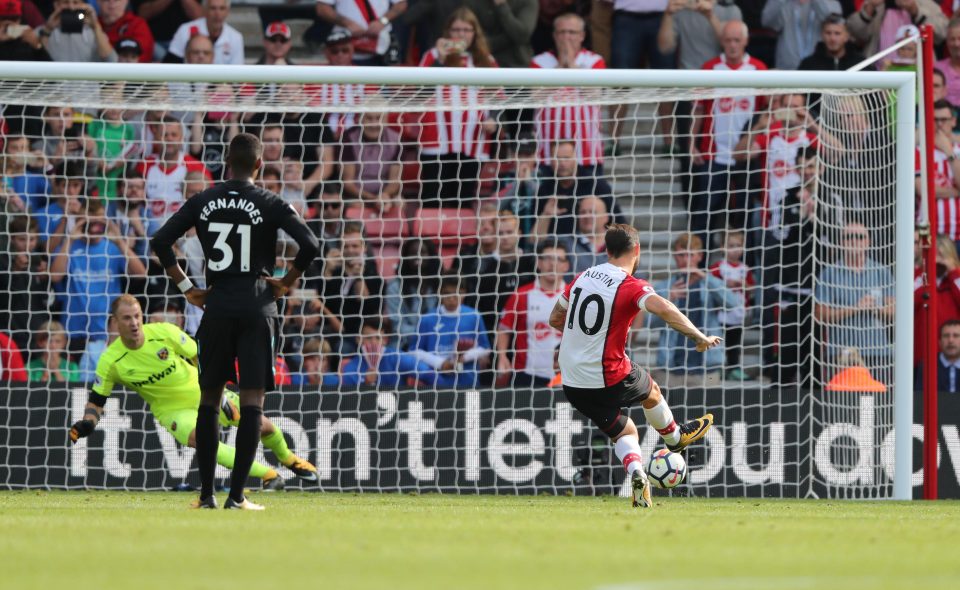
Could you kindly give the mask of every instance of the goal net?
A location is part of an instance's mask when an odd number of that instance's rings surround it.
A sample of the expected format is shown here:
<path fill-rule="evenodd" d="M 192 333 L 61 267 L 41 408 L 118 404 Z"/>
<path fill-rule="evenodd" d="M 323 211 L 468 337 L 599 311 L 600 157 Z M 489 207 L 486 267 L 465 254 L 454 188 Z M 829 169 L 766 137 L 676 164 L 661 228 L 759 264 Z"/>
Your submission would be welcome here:
<path fill-rule="evenodd" d="M 559 292 L 577 273 L 606 260 L 602 238 L 606 223 L 630 223 L 641 232 L 639 273 L 707 333 L 724 337 L 724 346 L 702 354 L 652 316 L 636 322 L 627 350 L 660 383 L 678 421 L 714 412 L 717 426 L 689 454 L 690 476 L 675 493 L 715 497 L 736 496 L 909 498 L 912 357 L 913 77 L 905 74 L 511 71 L 453 69 L 150 67 L 44 64 L 37 70 L 0 65 L 3 164 L 2 377 L 0 400 L 0 487 L 157 489 L 197 483 L 192 450 L 176 443 L 176 425 L 152 415 L 138 395 L 117 387 L 95 435 L 71 446 L 66 431 L 82 415 L 99 356 L 115 335 L 108 316 L 110 300 L 124 292 L 139 298 L 147 321 L 172 323 L 194 335 L 203 311 L 187 304 L 148 249 L 148 238 L 187 198 L 225 177 L 224 151 L 232 136 L 247 131 L 262 138 L 264 164 L 258 183 L 280 195 L 301 213 L 322 243 L 322 253 L 282 306 L 282 337 L 277 344 L 277 391 L 267 394 L 267 415 L 284 432 L 291 450 L 318 466 L 321 490 L 619 494 L 624 477 L 606 438 L 568 404 L 559 386 L 555 352 L 561 337 L 546 322 Z M 187 235 L 176 252 L 195 284 L 203 285 L 203 259 L 196 238 Z M 297 251 L 294 242 L 280 236 L 274 273 L 282 273 Z M 646 454 L 663 445 L 654 429 L 642 429 L 641 445 Z M 292 477 L 268 450 L 259 459 Z M 643 425 L 642 410 L 629 411 Z"/>

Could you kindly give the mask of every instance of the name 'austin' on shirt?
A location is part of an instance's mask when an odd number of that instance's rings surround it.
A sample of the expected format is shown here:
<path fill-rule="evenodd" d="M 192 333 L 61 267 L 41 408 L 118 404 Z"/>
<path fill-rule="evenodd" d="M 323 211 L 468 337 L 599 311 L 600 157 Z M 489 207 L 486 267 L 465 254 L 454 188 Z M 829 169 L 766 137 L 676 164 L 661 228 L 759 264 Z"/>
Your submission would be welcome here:
<path fill-rule="evenodd" d="M 280 197 L 245 180 L 228 180 L 204 191 L 187 200 L 183 205 L 153 236 L 151 245 L 165 269 L 177 263 L 172 244 L 192 227 L 196 228 L 206 262 L 206 282 L 210 291 L 206 300 L 205 313 L 215 317 L 276 317 L 278 312 L 270 285 L 262 279 L 273 276 L 276 254 L 277 232 L 281 228 L 296 241 L 300 249 L 293 262 L 296 268 L 306 271 L 318 252 L 318 240 L 293 208 Z"/>

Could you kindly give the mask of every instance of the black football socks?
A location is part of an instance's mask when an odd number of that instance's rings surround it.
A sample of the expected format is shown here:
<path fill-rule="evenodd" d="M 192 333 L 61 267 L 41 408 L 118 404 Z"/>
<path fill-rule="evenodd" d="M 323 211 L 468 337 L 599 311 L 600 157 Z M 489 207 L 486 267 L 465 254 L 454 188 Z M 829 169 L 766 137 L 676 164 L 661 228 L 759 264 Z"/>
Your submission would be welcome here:
<path fill-rule="evenodd" d="M 205 499 L 213 495 L 217 453 L 219 442 L 219 408 L 215 406 L 209 406 L 201 404 L 198 409 L 195 436 L 196 452 L 201 484 L 200 499 Z"/>
<path fill-rule="evenodd" d="M 231 482 L 230 497 L 237 502 L 242 502 L 244 498 L 244 488 L 260 442 L 260 436 L 262 416 L 262 410 L 258 405 L 240 407 L 240 421 L 237 429 L 236 444 L 236 453 L 234 465 L 231 476 Z"/>

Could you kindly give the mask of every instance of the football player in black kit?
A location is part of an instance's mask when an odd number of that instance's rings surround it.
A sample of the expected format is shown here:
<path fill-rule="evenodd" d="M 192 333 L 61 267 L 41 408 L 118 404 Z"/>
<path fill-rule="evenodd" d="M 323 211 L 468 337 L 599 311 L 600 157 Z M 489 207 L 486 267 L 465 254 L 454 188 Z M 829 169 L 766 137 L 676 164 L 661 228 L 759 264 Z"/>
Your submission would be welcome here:
<path fill-rule="evenodd" d="M 190 198 L 152 237 L 151 246 L 168 274 L 191 304 L 202 307 L 205 311 L 197 333 L 201 397 L 196 426 L 196 451 L 201 482 L 200 498 L 193 506 L 200 508 L 217 508 L 213 490 L 219 432 L 219 409 L 225 383 L 235 378 L 235 366 L 239 368 L 240 419 L 236 439 L 236 458 L 231 477 L 230 495 L 223 508 L 260 510 L 264 508 L 245 499 L 244 487 L 258 446 L 265 390 L 274 384 L 275 345 L 280 334 L 277 302 L 310 265 L 318 252 L 318 241 L 294 209 L 277 195 L 253 184 L 262 163 L 262 145 L 254 135 L 243 133 L 232 138 L 226 158 L 230 179 Z M 174 242 L 191 228 L 195 228 L 204 252 L 207 289 L 197 289 L 179 266 L 173 248 Z M 283 278 L 273 278 L 277 232 L 281 228 L 297 242 L 299 250 L 292 267 Z"/>

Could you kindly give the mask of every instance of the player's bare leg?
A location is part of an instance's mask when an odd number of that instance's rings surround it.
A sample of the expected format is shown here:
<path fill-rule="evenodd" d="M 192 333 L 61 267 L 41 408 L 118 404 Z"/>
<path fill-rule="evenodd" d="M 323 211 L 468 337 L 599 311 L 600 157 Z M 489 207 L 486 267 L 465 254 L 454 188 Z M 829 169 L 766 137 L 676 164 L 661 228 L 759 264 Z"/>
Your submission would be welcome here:
<path fill-rule="evenodd" d="M 264 388 L 254 389 L 244 389 L 239 390 L 240 404 L 240 420 L 237 428 L 236 445 L 236 457 L 233 469 L 231 473 L 231 484 L 230 495 L 223 508 L 230 509 L 263 510 L 263 507 L 248 501 L 244 495 L 244 487 L 254 460 L 257 448 L 260 442 L 260 435 L 262 427 L 262 410 L 265 393 Z"/>
<path fill-rule="evenodd" d="M 689 445 L 705 436 L 713 422 L 713 415 L 708 413 L 701 417 L 679 425 L 675 422 L 671 411 L 657 383 L 652 381 L 650 395 L 641 403 L 648 424 L 654 427 L 661 435 L 667 448 L 673 452 L 679 452 L 685 449 Z"/>
<path fill-rule="evenodd" d="M 199 501 L 199 505 L 208 508 L 216 508 L 216 503 L 214 497 L 214 481 L 218 446 L 220 442 L 219 437 L 219 419 L 220 405 L 223 392 L 223 383 L 218 387 L 201 389 L 201 398 L 198 410 L 195 438 L 197 454 L 198 468 L 200 474 L 201 486 Z"/>
<path fill-rule="evenodd" d="M 628 475 L 631 479 L 631 484 L 633 495 L 633 507 L 651 508 L 653 505 L 649 481 L 644 471 L 639 442 L 639 434 L 634 422 L 628 418 L 622 432 L 614 438 L 616 455 L 621 460 Z"/>

